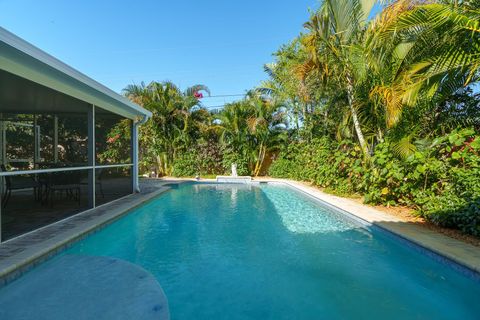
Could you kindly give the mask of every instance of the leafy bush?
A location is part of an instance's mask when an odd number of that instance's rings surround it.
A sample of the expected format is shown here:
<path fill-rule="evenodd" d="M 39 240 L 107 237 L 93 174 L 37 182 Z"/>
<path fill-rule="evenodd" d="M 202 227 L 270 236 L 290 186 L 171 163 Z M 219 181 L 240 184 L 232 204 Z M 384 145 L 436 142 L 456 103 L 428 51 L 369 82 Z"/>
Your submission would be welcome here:
<path fill-rule="evenodd" d="M 193 177 L 199 174 L 200 167 L 198 161 L 198 156 L 195 151 L 190 151 L 182 154 L 174 163 L 172 175 L 176 177 Z"/>
<path fill-rule="evenodd" d="M 319 139 L 315 139 L 309 142 L 304 141 L 290 144 L 272 164 L 269 170 L 269 175 L 276 177 L 288 178 L 307 181 L 311 182 L 319 186 L 338 194 L 349 194 L 357 192 L 361 181 L 360 177 L 364 169 L 362 165 L 361 154 L 361 150 L 348 141 L 338 144 L 328 140 L 326 137 Z"/>
<path fill-rule="evenodd" d="M 251 168 L 249 168 L 249 160 L 247 156 L 241 153 L 233 151 L 229 149 L 224 150 L 222 164 L 224 173 L 230 175 L 231 173 L 231 166 L 234 162 L 237 166 L 237 174 L 241 176 L 251 175 Z"/>
<path fill-rule="evenodd" d="M 197 175 L 203 176 L 204 175 L 224 174 L 223 161 L 223 155 L 219 142 L 213 138 L 206 140 L 199 140 L 194 148 L 183 152 L 178 155 L 177 156 L 173 166 L 173 176 L 180 177 L 193 177 Z"/>

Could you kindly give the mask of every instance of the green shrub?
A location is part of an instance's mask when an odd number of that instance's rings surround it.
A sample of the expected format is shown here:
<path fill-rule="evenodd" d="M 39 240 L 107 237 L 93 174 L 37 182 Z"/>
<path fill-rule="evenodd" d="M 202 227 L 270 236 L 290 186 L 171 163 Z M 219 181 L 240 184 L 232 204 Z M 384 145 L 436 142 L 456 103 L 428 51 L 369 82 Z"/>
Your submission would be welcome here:
<path fill-rule="evenodd" d="M 223 154 L 217 139 L 211 138 L 209 139 L 201 139 L 197 141 L 195 147 L 183 152 L 177 154 L 173 167 L 173 176 L 178 177 L 188 177 L 212 175 L 219 175 L 224 173 L 223 162 Z"/>
<path fill-rule="evenodd" d="M 311 182 L 332 192 L 345 195 L 357 192 L 361 184 L 361 175 L 364 170 L 361 158 L 361 150 L 349 141 L 343 142 L 339 144 L 328 140 L 326 137 L 321 139 L 315 139 L 309 142 L 304 141 L 290 144 L 272 164 L 269 170 L 269 175 L 275 177 L 288 178 L 307 181 Z"/>
<path fill-rule="evenodd" d="M 231 173 L 231 166 L 234 162 L 237 166 L 237 174 L 241 176 L 246 176 L 251 174 L 251 168 L 249 168 L 249 164 L 248 157 L 241 153 L 226 149 L 224 153 L 222 162 L 223 170 L 225 174 L 230 175 Z"/>
<path fill-rule="evenodd" d="M 193 177 L 200 174 L 200 170 L 198 160 L 198 156 L 195 151 L 190 151 L 184 153 L 179 157 L 175 160 L 172 174 L 176 177 Z"/>

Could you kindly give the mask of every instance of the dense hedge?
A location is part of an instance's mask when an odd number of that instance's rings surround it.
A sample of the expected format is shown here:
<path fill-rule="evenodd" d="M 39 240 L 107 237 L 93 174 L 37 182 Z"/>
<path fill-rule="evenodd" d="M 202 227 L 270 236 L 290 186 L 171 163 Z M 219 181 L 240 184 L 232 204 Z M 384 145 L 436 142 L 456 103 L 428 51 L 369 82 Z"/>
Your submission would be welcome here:
<path fill-rule="evenodd" d="M 249 160 L 248 155 L 239 151 L 235 151 L 231 148 L 222 146 L 218 140 L 214 139 L 210 139 L 206 141 L 202 140 L 198 141 L 196 146 L 188 150 L 179 153 L 176 157 L 173 167 L 172 175 L 176 177 L 189 177 L 211 175 L 229 175 L 231 172 L 231 164 L 236 162 L 238 175 L 252 175 L 252 169 L 249 165 Z"/>
<path fill-rule="evenodd" d="M 334 193 L 345 195 L 357 193 L 363 195 L 365 202 L 386 205 L 404 205 L 415 208 L 417 213 L 438 225 L 460 229 L 466 233 L 480 236 L 480 137 L 475 137 L 475 131 L 468 129 L 464 129 L 436 139 L 427 147 L 423 147 L 404 160 L 395 155 L 392 145 L 387 142 L 377 145 L 372 158 L 364 159 L 358 147 L 348 142 L 337 143 L 324 138 L 306 142 L 298 142 L 288 145 L 270 167 L 269 174 L 274 177 L 278 177 L 309 181 Z"/>
<path fill-rule="evenodd" d="M 223 151 L 217 139 L 213 138 L 203 140 L 199 140 L 193 148 L 184 151 L 177 155 L 173 167 L 173 176 L 180 177 L 189 177 L 220 174 L 225 171 L 223 164 Z"/>

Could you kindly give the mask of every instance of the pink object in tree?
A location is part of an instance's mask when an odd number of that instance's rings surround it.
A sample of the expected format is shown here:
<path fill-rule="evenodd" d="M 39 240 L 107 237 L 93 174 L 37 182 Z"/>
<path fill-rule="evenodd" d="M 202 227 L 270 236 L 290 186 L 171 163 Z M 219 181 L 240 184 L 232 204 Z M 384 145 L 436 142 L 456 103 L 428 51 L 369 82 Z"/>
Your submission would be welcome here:
<path fill-rule="evenodd" d="M 194 93 L 194 97 L 197 99 L 199 99 L 203 98 L 203 94 L 197 91 L 197 92 Z"/>
<path fill-rule="evenodd" d="M 113 143 L 120 138 L 120 135 L 119 134 L 115 135 L 117 136 L 111 137 L 107 140 L 107 143 Z"/>

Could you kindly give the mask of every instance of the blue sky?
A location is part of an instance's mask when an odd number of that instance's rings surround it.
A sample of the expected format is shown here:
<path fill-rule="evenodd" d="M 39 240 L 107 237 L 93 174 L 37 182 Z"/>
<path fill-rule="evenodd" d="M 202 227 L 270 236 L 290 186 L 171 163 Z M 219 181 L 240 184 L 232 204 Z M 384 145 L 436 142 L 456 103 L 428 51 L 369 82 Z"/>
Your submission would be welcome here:
<path fill-rule="evenodd" d="M 272 61 L 272 54 L 284 43 L 292 39 L 303 29 L 302 24 L 309 18 L 308 8 L 317 8 L 319 0 L 245 0 L 239 1 L 217 0 L 193 1 L 186 0 L 168 1 L 139 0 L 135 1 L 51 0 L 0 0 L 0 25 L 98 81 L 118 92 L 128 84 L 144 82 L 170 80 L 184 88 L 199 83 L 209 86 L 213 95 L 240 94 L 253 87 L 265 78 L 262 65 Z M 207 106 L 222 105 L 233 98 L 212 98 L 203 100 Z"/>

